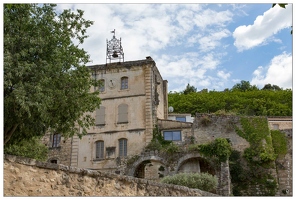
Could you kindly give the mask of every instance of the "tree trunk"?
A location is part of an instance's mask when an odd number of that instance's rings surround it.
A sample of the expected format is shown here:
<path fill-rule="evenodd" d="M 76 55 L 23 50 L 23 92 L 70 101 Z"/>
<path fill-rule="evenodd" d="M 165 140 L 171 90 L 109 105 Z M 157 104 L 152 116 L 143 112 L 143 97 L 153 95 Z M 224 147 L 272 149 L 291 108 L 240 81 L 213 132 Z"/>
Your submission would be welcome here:
<path fill-rule="evenodd" d="M 10 128 L 5 130 L 4 133 L 4 145 L 8 142 L 18 126 L 18 124 L 15 124 L 14 126 Z"/>

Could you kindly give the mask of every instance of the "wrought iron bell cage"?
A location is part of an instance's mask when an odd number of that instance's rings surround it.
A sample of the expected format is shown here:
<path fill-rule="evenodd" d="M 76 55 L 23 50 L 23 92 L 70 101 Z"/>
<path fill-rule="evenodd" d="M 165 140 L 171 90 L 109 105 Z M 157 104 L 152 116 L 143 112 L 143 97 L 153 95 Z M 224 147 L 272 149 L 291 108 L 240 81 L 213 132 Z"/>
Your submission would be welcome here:
<path fill-rule="evenodd" d="M 124 54 L 123 49 L 121 43 L 121 38 L 119 39 L 118 40 L 115 36 L 115 29 L 110 33 L 114 33 L 113 37 L 109 42 L 107 38 L 107 44 L 106 59 L 106 63 L 108 63 L 108 59 L 110 64 L 112 60 L 119 60 L 119 62 L 124 62 Z"/>

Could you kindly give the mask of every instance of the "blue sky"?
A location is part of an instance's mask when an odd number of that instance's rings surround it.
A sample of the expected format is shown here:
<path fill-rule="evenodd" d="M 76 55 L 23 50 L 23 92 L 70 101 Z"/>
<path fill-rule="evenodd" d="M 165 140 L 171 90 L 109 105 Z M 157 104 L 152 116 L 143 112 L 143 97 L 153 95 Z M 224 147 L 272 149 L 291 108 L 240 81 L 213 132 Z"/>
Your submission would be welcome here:
<path fill-rule="evenodd" d="M 196 87 L 198 91 L 204 89 L 220 91 L 231 87 L 242 80 L 249 81 L 253 85 L 257 85 L 260 89 L 268 83 L 277 85 L 285 89 L 292 88 L 292 37 L 290 33 L 292 24 L 292 3 L 284 9 L 278 6 L 271 8 L 272 3 L 249 4 L 243 3 L 235 4 L 225 3 L 195 4 L 191 3 L 183 4 L 166 3 L 162 4 L 134 4 L 130 3 L 120 4 L 80 4 L 58 4 L 58 9 L 79 9 L 84 10 L 86 19 L 94 21 L 94 25 L 87 30 L 89 37 L 82 46 L 90 54 L 92 62 L 88 64 L 106 64 L 106 39 L 110 40 L 113 35 L 110 31 L 116 28 L 116 37 L 121 38 L 125 56 L 125 61 L 140 60 L 148 56 L 152 56 L 164 80 L 168 80 L 169 86 L 169 91 L 182 91 L 188 83 Z"/>

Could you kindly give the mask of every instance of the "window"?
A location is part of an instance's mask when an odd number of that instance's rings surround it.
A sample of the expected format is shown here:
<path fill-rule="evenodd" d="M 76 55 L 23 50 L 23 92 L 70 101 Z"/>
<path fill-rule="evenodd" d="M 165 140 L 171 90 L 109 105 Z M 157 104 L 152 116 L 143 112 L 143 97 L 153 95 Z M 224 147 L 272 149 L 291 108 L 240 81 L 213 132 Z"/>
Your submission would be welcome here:
<path fill-rule="evenodd" d="M 59 147 L 60 142 L 61 138 L 61 134 L 54 134 L 52 138 L 52 147 Z"/>
<path fill-rule="evenodd" d="M 165 131 L 163 132 L 164 140 L 173 141 L 181 141 L 181 131 Z"/>
<path fill-rule="evenodd" d="M 105 125 L 105 107 L 103 106 L 101 106 L 100 109 L 96 109 L 96 122 L 95 120 L 96 125 Z"/>
<path fill-rule="evenodd" d="M 50 163 L 57 164 L 57 160 L 51 160 Z"/>
<path fill-rule="evenodd" d="M 128 89 L 128 77 L 122 77 L 121 80 L 121 90 Z"/>
<path fill-rule="evenodd" d="M 176 121 L 186 122 L 186 117 L 176 117 Z"/>
<path fill-rule="evenodd" d="M 96 80 L 96 75 L 97 75 L 94 71 L 92 74 L 92 79 L 95 80 Z"/>
<path fill-rule="evenodd" d="M 96 159 L 104 159 L 104 141 L 97 141 L 96 144 Z"/>
<path fill-rule="evenodd" d="M 126 104 L 120 104 L 118 107 L 118 123 L 127 123 L 128 121 L 128 105 Z"/>
<path fill-rule="evenodd" d="M 275 130 L 279 130 L 279 124 L 273 124 L 273 129 Z"/>
<path fill-rule="evenodd" d="M 98 89 L 100 93 L 101 92 L 104 92 L 105 90 L 105 80 L 103 79 L 101 79 L 99 85 Z"/>
<path fill-rule="evenodd" d="M 123 157 L 127 156 L 127 139 L 121 138 L 123 139 L 119 139 L 119 157 Z"/>

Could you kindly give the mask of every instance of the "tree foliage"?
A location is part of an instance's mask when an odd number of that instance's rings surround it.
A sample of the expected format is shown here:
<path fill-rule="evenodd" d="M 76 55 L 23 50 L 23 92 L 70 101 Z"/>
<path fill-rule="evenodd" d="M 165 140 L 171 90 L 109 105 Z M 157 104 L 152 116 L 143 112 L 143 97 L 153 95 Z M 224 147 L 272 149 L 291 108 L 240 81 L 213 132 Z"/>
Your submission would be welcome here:
<path fill-rule="evenodd" d="M 242 80 L 241 82 L 234 85 L 232 89 L 232 90 L 243 91 L 241 92 L 249 91 L 260 90 L 256 87 L 258 86 L 252 85 L 251 85 L 249 81 L 246 81 Z"/>
<path fill-rule="evenodd" d="M 261 89 L 264 90 L 275 90 L 273 91 L 278 90 L 282 90 L 279 86 L 275 85 L 267 84 Z"/>
<path fill-rule="evenodd" d="M 40 138 L 38 137 L 31 137 L 33 138 L 25 139 L 16 144 L 11 144 L 5 145 L 4 151 L 6 155 L 7 154 L 8 154 L 20 156 L 34 159 L 42 161 L 46 161 L 48 154 L 48 147 L 40 142 Z"/>
<path fill-rule="evenodd" d="M 198 151 L 205 156 L 210 158 L 214 158 L 218 159 L 219 162 L 226 162 L 229 157 L 231 154 L 232 150 L 231 146 L 228 141 L 224 138 L 216 138 L 215 140 L 210 143 L 206 144 L 202 144 L 198 145 Z"/>
<path fill-rule="evenodd" d="M 272 6 L 272 8 L 277 5 L 278 5 L 283 8 L 286 8 L 286 5 L 289 5 L 286 3 L 281 4 L 279 3 L 273 3 Z"/>
<path fill-rule="evenodd" d="M 182 93 L 186 95 L 187 94 L 194 92 L 198 91 L 197 90 L 197 88 L 193 86 L 192 86 L 188 83 L 185 89 Z"/>
<path fill-rule="evenodd" d="M 77 133 L 81 134 L 86 133 L 86 129 L 93 124 L 94 121 L 89 114 L 83 114 L 92 111 L 101 104 L 97 92 L 90 93 L 90 87 L 99 84 L 90 78 L 90 70 L 85 65 L 89 60 L 89 56 L 85 50 L 79 47 L 87 37 L 86 33 L 86 29 L 91 26 L 93 22 L 83 19 L 83 10 L 77 10 L 77 12 L 73 12 L 66 10 L 59 14 L 55 10 L 56 5 L 52 4 L 45 4 L 41 5 L 35 4 L 4 4 L 4 145 L 8 142 L 16 143 L 23 139 L 42 135 L 47 131 L 62 133 L 64 137 L 72 136 Z M 81 127 L 83 131 L 79 132 L 77 124 Z"/>
<path fill-rule="evenodd" d="M 186 95 L 181 92 L 168 93 L 168 100 L 169 106 L 174 107 L 174 112 L 179 113 L 190 113 L 194 115 L 196 113 L 216 113 L 222 110 L 226 112 L 230 112 L 234 114 L 241 115 L 254 116 L 292 116 L 292 90 L 288 89 L 284 90 L 280 89 L 276 89 L 280 87 L 273 85 L 269 90 L 267 86 L 263 88 L 261 90 L 257 89 L 252 90 L 247 82 L 242 82 L 239 87 L 235 86 L 235 89 L 220 91 L 198 92 L 193 92 Z"/>

